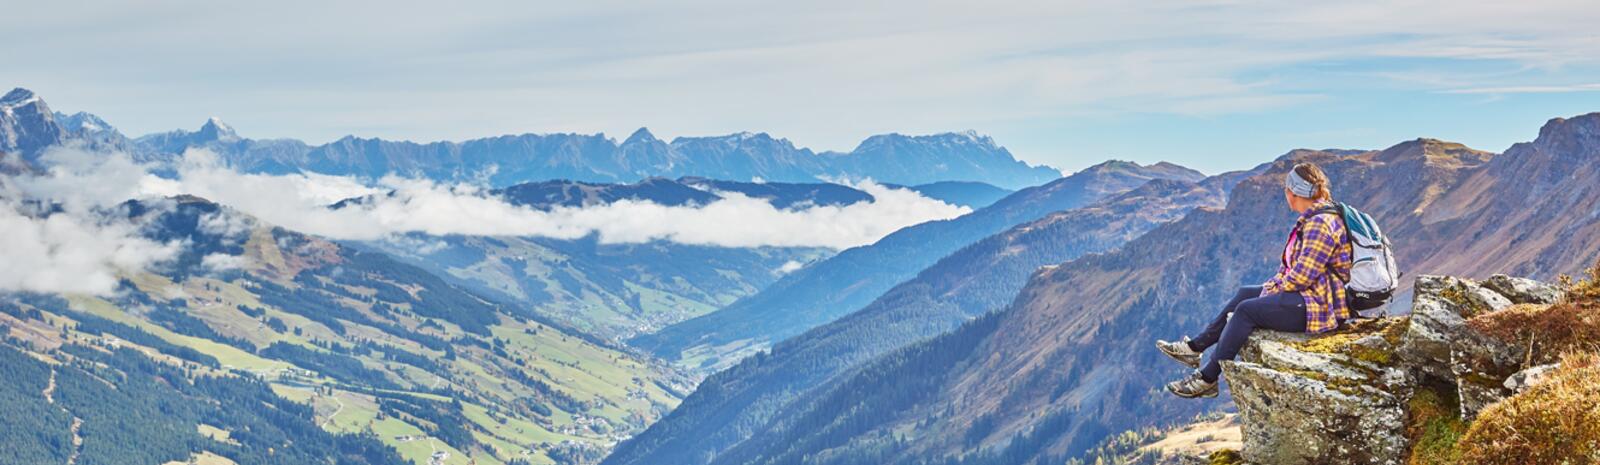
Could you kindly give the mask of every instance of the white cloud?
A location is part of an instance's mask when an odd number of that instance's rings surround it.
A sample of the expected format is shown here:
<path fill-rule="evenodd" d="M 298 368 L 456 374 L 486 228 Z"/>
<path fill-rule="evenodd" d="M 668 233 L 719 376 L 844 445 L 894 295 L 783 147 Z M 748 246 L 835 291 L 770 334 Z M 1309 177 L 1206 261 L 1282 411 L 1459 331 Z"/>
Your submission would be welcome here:
<path fill-rule="evenodd" d="M 1539 86 L 1519 86 L 1489 87 L 1454 89 L 1443 91 L 1444 93 L 1465 94 L 1511 94 L 1534 93 L 1560 93 L 1583 92 L 1600 92 L 1600 82 L 1590 84 L 1557 85 Z"/>
<path fill-rule="evenodd" d="M 73 148 L 55 147 L 44 151 L 39 162 L 48 167 L 42 175 L 11 177 L 20 195 L 35 199 L 47 199 L 58 204 L 67 211 L 81 213 L 100 207 L 114 206 L 152 190 L 151 183 L 159 184 L 161 180 L 149 174 L 146 168 L 135 163 L 125 156 L 92 152 Z"/>
<path fill-rule="evenodd" d="M 203 233 L 222 237 L 234 243 L 241 242 L 254 227 L 254 222 L 250 217 L 238 214 L 230 210 L 222 210 L 217 212 L 204 214 L 199 219 L 198 230 Z"/>
<path fill-rule="evenodd" d="M 595 234 L 603 243 L 635 243 L 661 240 L 687 244 L 735 247 L 790 246 L 845 248 L 871 243 L 896 230 L 922 222 L 951 218 L 970 212 L 969 208 L 948 204 L 905 189 L 892 189 L 868 180 L 850 184 L 872 195 L 875 200 L 840 206 L 814 205 L 778 208 L 765 200 L 722 191 L 720 199 L 704 205 L 668 206 L 645 201 L 628 200 L 587 207 L 558 207 L 545 211 L 513 205 L 472 185 L 444 185 L 424 180 L 388 176 L 369 186 L 353 178 L 323 175 L 275 175 L 238 173 L 218 162 L 214 154 L 192 149 L 177 166 L 175 179 L 158 178 L 122 156 L 63 151 L 52 152 L 46 159 L 59 164 L 45 175 L 19 179 L 33 197 L 70 199 L 76 212 L 104 208 L 134 197 L 162 197 L 188 193 L 220 203 L 273 225 L 335 239 L 376 240 L 403 234 L 498 236 L 536 236 L 569 239 Z M 228 215 L 202 217 L 201 230 L 231 236 L 241 236 L 252 226 L 246 220 Z M 353 197 L 365 197 L 367 201 L 335 210 L 328 205 Z M 69 186 L 96 186 L 92 189 L 74 190 Z"/>
<path fill-rule="evenodd" d="M 224 271 L 244 268 L 249 266 L 253 263 L 250 258 L 242 255 L 231 255 L 220 253 L 208 254 L 202 258 L 201 266 L 206 269 L 212 271 Z"/>
<path fill-rule="evenodd" d="M 136 226 L 111 215 L 99 218 L 68 212 L 60 212 L 41 217 L 25 215 L 14 202 L 6 202 L 0 208 L 0 261 L 0 290 L 58 293 L 80 293 L 106 295 L 115 290 L 119 273 L 138 271 L 173 257 L 179 248 L 177 243 L 162 244 L 139 237 Z"/>
<path fill-rule="evenodd" d="M 637 2 L 455 2 L 451 4 L 290 0 L 250 5 L 157 2 L 41 3 L 21 12 L 0 40 L 1 74 L 46 92 L 57 106 L 102 110 L 137 134 L 193 126 L 201 115 L 217 112 L 254 134 L 328 141 L 346 134 L 429 140 L 523 132 L 571 131 L 622 134 L 648 124 L 660 134 L 709 134 L 759 128 L 826 149 L 847 149 L 868 134 L 887 131 L 928 132 L 974 127 L 997 133 L 1016 121 L 1050 115 L 1207 114 L 1260 111 L 1264 106 L 1315 105 L 1300 95 L 1323 95 L 1311 82 L 1271 81 L 1289 68 L 1387 59 L 1496 60 L 1531 70 L 1577 70 L 1600 61 L 1600 42 L 1592 32 L 1600 14 L 1591 0 L 1520 2 L 1405 0 L 1325 2 L 1303 1 L 994 1 L 977 8 L 962 2 L 748 2 L 705 0 L 644 4 Z M 1471 87 L 1506 86 L 1529 75 L 1481 71 Z M 192 73 L 193 57 L 205 57 L 207 73 Z M 1017 152 L 1030 159 L 1049 147 Z M 53 37 L 47 47 L 29 37 Z"/>
<path fill-rule="evenodd" d="M 44 174 L 25 176 L 0 176 L 0 264 L 0 291 L 22 291 L 52 293 L 80 293 L 105 295 L 115 291 L 118 275 L 140 271 L 173 258 L 181 245 L 177 243 L 159 243 L 140 236 L 139 227 L 117 205 L 138 195 L 147 171 L 122 156 L 97 155 L 73 149 L 51 149 L 40 158 L 53 166 Z"/>
<path fill-rule="evenodd" d="M 776 270 L 777 274 L 788 274 L 797 271 L 805 266 L 803 263 L 793 260 L 789 260 L 783 264 Z"/>
<path fill-rule="evenodd" d="M 431 235 L 536 236 L 570 239 L 595 234 L 605 243 L 634 243 L 661 240 L 689 244 L 737 247 L 772 246 L 813 246 L 843 248 L 870 243 L 900 228 L 926 221 L 953 218 L 971 210 L 932 199 L 906 189 L 891 189 L 867 180 L 854 185 L 876 199 L 843 206 L 808 206 L 790 209 L 775 208 L 769 201 L 726 192 L 721 199 L 705 205 L 667 206 L 651 202 L 626 200 L 592 207 L 559 207 L 544 211 L 512 205 L 470 185 L 443 185 L 424 180 L 388 176 L 368 187 L 350 178 L 327 176 L 241 174 L 217 163 L 211 154 L 192 150 L 178 168 L 177 188 L 183 193 L 204 197 L 289 229 L 339 239 L 374 240 L 393 234 L 418 232 Z M 369 196 L 367 202 L 338 209 L 326 208 L 329 204 L 355 196 Z"/>

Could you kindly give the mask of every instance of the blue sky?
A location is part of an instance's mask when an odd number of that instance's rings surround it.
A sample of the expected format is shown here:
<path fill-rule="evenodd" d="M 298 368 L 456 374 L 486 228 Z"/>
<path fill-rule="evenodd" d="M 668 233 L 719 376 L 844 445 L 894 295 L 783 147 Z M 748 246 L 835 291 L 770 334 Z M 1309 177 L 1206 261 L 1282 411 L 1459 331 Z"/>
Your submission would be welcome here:
<path fill-rule="evenodd" d="M 678 2 L 255 2 L 1 2 L 9 17 L 0 33 L 0 86 L 32 87 L 60 111 L 93 111 L 131 135 L 195 126 L 216 115 L 248 137 L 297 137 L 317 144 L 348 134 L 411 140 L 460 139 L 521 132 L 602 132 L 620 139 L 642 125 L 664 138 L 761 130 L 818 150 L 848 150 L 868 135 L 885 132 L 924 133 L 973 129 L 993 136 L 1024 160 L 1074 170 L 1107 158 L 1177 162 L 1209 172 L 1249 167 L 1295 147 L 1377 148 L 1425 135 L 1495 151 L 1532 138 L 1545 119 L 1600 111 L 1600 10 L 1590 1 L 1476 2 L 1391 1 L 1031 2 L 767 2 L 694 0 Z"/>

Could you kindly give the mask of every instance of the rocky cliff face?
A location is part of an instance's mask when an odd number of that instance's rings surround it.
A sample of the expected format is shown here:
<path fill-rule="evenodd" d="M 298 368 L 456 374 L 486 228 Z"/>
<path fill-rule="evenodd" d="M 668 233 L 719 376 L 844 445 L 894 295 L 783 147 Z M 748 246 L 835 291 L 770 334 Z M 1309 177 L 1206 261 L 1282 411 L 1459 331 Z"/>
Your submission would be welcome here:
<path fill-rule="evenodd" d="M 1457 416 L 1469 422 L 1484 408 L 1538 382 L 1539 374 L 1548 371 L 1550 366 L 1530 366 L 1527 349 L 1484 334 L 1468 324 L 1470 318 L 1520 305 L 1549 305 L 1557 302 L 1563 294 L 1554 286 L 1526 279 L 1497 275 L 1483 281 L 1426 275 L 1416 279 L 1412 315 L 1357 321 L 1333 333 L 1315 336 L 1265 331 L 1255 334 L 1237 361 L 1224 363 L 1224 373 L 1243 423 L 1243 460 L 1260 464 L 1315 464 L 1322 463 L 1385 464 L 1418 463 L 1409 458 L 1419 450 L 1416 423 L 1421 414 L 1418 398 L 1437 395 L 1459 398 Z"/>
<path fill-rule="evenodd" d="M 18 88 L 0 96 L 0 153 L 8 153 L 20 155 L 23 159 L 31 161 L 36 158 L 43 148 L 61 142 L 66 131 L 54 120 L 53 113 L 43 101 L 30 91 Z"/>

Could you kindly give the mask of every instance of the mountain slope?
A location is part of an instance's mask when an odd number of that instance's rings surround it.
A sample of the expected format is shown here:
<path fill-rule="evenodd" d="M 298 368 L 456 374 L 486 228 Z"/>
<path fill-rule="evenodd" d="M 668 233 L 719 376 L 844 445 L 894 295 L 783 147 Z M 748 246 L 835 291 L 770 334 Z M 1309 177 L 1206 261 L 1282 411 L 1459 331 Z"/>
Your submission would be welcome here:
<path fill-rule="evenodd" d="M 1 318 L 9 346 L 48 361 L 61 352 L 103 351 L 106 346 L 134 347 L 139 352 L 115 363 L 123 372 L 142 376 L 151 370 L 139 366 L 186 360 L 184 374 L 258 381 L 253 396 L 267 395 L 286 415 L 244 404 L 233 407 L 240 416 L 263 415 L 289 429 L 358 434 L 392 448 L 414 463 L 425 463 L 436 448 L 451 455 L 444 463 L 504 463 L 511 460 L 595 459 L 614 441 L 647 424 L 677 403 L 689 379 L 520 307 L 477 295 L 387 256 L 283 230 L 195 197 L 127 204 L 126 211 L 152 240 L 183 243 L 180 255 L 163 269 L 126 277 L 114 297 L 2 295 L 16 310 Z M 201 442 L 202 435 L 250 441 L 269 433 L 245 421 L 221 423 L 201 417 L 206 422 L 148 432 L 157 444 Z M 106 378 L 132 397 L 171 397 L 139 378 Z M 233 455 L 226 444 L 180 449 Z M 116 434 L 86 438 L 85 449 L 106 445 Z M 329 441 L 307 432 L 307 446 Z M 210 393 L 179 390 L 203 401 Z M 192 421 L 188 414 L 167 417 L 173 422 Z M 153 461 L 188 460 L 187 454 Z M 344 453 L 320 450 L 317 457 Z"/>
<path fill-rule="evenodd" d="M 785 209 L 806 205 L 842 206 L 875 199 L 870 193 L 843 185 L 828 183 L 760 183 L 716 180 L 698 177 L 683 177 L 675 180 L 653 177 L 629 184 L 613 183 L 595 183 L 560 180 L 518 184 L 494 192 L 516 205 L 545 210 L 560 206 L 575 207 L 602 205 L 622 200 L 646 201 L 667 206 L 701 205 L 721 199 L 727 193 L 735 193 L 769 202 L 776 208 Z"/>
<path fill-rule="evenodd" d="M 637 244 L 602 244 L 594 237 L 571 240 L 530 237 L 430 236 L 413 234 L 360 244 L 399 258 L 485 295 L 502 296 L 505 301 L 526 305 L 542 315 L 606 339 L 625 338 L 706 313 L 764 288 L 782 277 L 786 266 L 823 259 L 832 253 L 831 249 L 806 247 L 759 247 L 739 248 L 689 245 L 660 241 Z"/>
<path fill-rule="evenodd" d="M 1014 191 L 987 184 L 976 182 L 950 181 L 944 181 L 919 185 L 909 187 L 927 197 L 938 199 L 950 203 L 965 206 L 976 209 L 988 206 L 1010 194 Z"/>
<path fill-rule="evenodd" d="M 1220 205 L 1227 188 L 1242 176 L 1233 174 L 1209 178 L 1201 184 L 1170 180 L 1155 180 L 1129 192 L 1080 208 L 1058 212 L 968 245 L 882 295 L 861 310 L 777 344 L 770 353 L 744 359 L 735 366 L 710 377 L 673 412 L 644 433 L 619 446 L 607 464 L 699 463 L 748 436 L 752 430 L 770 420 L 770 415 L 794 399 L 877 355 L 959 326 L 964 320 L 1003 305 L 1038 267 L 1113 248 L 1163 222 L 1177 219 L 1194 207 Z"/>
<path fill-rule="evenodd" d="M 594 236 L 571 240 L 533 237 L 410 236 L 366 242 L 362 245 L 399 257 L 483 294 L 499 296 L 531 307 L 542 314 L 608 339 L 626 338 L 709 312 L 766 288 L 795 267 L 825 259 L 835 251 L 821 247 L 729 247 L 690 245 L 658 240 L 639 244 L 606 244 Z M 749 183 L 686 177 L 675 180 L 652 178 L 632 184 L 608 184 L 567 181 L 548 181 L 517 185 L 492 192 L 517 205 L 546 211 L 560 207 L 591 207 L 626 200 L 675 206 L 708 204 L 734 194 L 763 200 L 781 209 L 815 206 L 841 206 L 876 200 L 871 193 L 836 184 Z M 339 206 L 365 199 L 350 199 Z"/>
<path fill-rule="evenodd" d="M 788 276 L 759 293 L 713 313 L 675 324 L 655 333 L 634 338 L 630 343 L 669 359 L 676 359 L 705 368 L 724 366 L 771 343 L 799 333 L 860 308 L 892 287 L 961 247 L 1021 223 L 1035 220 L 1052 212 L 1089 204 L 1106 196 L 1130 190 L 1154 178 L 1197 180 L 1204 175 L 1165 162 L 1147 167 L 1125 162 L 1107 162 L 1045 185 L 1019 191 L 992 205 L 953 220 L 935 221 L 902 229 L 871 245 L 851 249 Z"/>
<path fill-rule="evenodd" d="M 1272 272 L 1283 226 L 1293 218 L 1282 206 L 1281 175 L 1298 159 L 1322 163 L 1335 182 L 1334 195 L 1372 211 L 1395 240 L 1399 257 L 1408 274 L 1447 273 L 1481 276 L 1499 272 L 1545 277 L 1579 270 L 1600 252 L 1600 216 L 1573 213 L 1600 211 L 1600 113 L 1547 123 L 1536 142 L 1516 145 L 1498 157 L 1426 138 L 1355 156 L 1305 151 L 1293 153 L 1234 189 L 1225 210 L 1197 210 L 1181 220 L 1156 229 L 1112 253 L 1088 256 L 1037 274 L 1007 310 L 978 319 L 956 331 L 878 359 L 853 376 L 776 414 L 779 420 L 712 463 L 785 463 L 806 455 L 808 463 L 927 463 L 944 457 L 967 456 L 967 464 L 1045 462 L 1075 456 L 1113 431 L 1185 417 L 1216 403 L 1177 400 L 1161 392 L 1159 383 L 1183 372 L 1150 348 L 1151 340 L 1194 332 L 1236 285 L 1262 281 Z"/>

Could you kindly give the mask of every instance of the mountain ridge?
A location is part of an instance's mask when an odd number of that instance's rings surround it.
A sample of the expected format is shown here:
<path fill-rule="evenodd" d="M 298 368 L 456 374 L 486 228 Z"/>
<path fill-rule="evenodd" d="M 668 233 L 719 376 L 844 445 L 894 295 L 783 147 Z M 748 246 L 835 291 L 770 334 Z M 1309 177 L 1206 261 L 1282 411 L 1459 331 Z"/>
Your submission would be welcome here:
<path fill-rule="evenodd" d="M 1113 194 L 1131 190 L 1154 178 L 1173 176 L 1192 181 L 1204 177 L 1198 171 L 1174 169 L 1172 164 L 1148 169 L 1125 162 L 1104 162 L 1048 184 L 1015 192 L 982 209 L 955 219 L 930 222 L 897 231 L 870 245 L 846 250 L 826 261 L 803 269 L 757 294 L 712 313 L 672 325 L 657 332 L 631 339 L 629 343 L 669 359 L 701 358 L 714 366 L 728 363 L 727 356 L 739 357 L 860 308 L 888 289 L 962 246 L 1010 227 L 1061 210 L 1074 208 Z"/>
<path fill-rule="evenodd" d="M 1175 219 L 1188 209 L 1220 204 L 1225 192 L 1243 174 L 1225 174 L 1197 182 L 1156 178 L 1133 190 L 1080 208 L 1057 212 L 965 246 L 887 292 L 859 310 L 775 344 L 771 351 L 749 358 L 710 377 L 672 413 L 622 445 L 606 461 L 610 464 L 694 463 L 744 439 L 774 411 L 805 392 L 822 388 L 866 360 L 909 343 L 959 327 L 962 322 L 999 306 L 1022 285 L 1038 266 L 1109 249 L 1159 223 Z"/>
<path fill-rule="evenodd" d="M 1108 435 L 1146 422 L 1181 418 L 1215 406 L 1215 402 L 1182 401 L 1162 394 L 1150 373 L 1182 374 L 1148 346 L 1151 341 L 1196 330 L 1235 286 L 1265 279 L 1272 271 L 1281 237 L 1274 225 L 1293 219 L 1282 207 L 1281 174 L 1297 161 L 1316 161 L 1331 173 L 1335 196 L 1369 210 L 1383 223 L 1407 272 L 1484 276 L 1494 273 L 1547 277 L 1584 268 L 1600 249 L 1600 218 L 1574 213 L 1600 211 L 1600 173 L 1592 162 L 1600 158 L 1600 148 L 1587 136 L 1600 126 L 1600 114 L 1547 123 L 1559 127 L 1498 156 L 1428 139 L 1355 155 L 1329 152 L 1292 154 L 1274 162 L 1265 174 L 1251 177 L 1234 189 L 1223 209 L 1197 209 L 1180 220 L 1159 227 L 1113 252 L 1080 258 L 1037 273 L 1006 310 L 978 319 L 955 331 L 877 359 L 857 373 L 775 415 L 781 419 L 711 463 L 765 464 L 808 456 L 816 463 L 938 463 L 959 458 L 969 464 L 1064 460 L 1076 456 Z M 913 437 L 886 434 L 912 424 L 920 434 Z"/>
<path fill-rule="evenodd" d="M 976 181 L 1011 189 L 1041 184 L 1062 176 L 1055 168 L 1021 162 L 991 138 L 971 132 L 910 136 L 891 134 L 870 137 L 851 152 L 816 152 L 762 132 L 743 132 L 718 136 L 681 136 L 665 143 L 642 127 L 620 142 L 604 134 L 550 133 L 507 134 L 456 141 L 415 142 L 348 135 L 320 145 L 293 139 L 252 139 L 240 136 L 235 129 L 212 117 L 194 131 L 182 129 L 129 138 L 116 133 L 118 148 L 132 153 L 137 160 L 170 165 L 191 147 L 215 151 L 228 165 L 245 172 L 276 174 L 311 172 L 376 179 L 388 174 L 425 177 L 440 182 L 485 182 L 495 188 L 539 180 L 564 179 L 592 182 L 632 182 L 651 177 L 695 176 L 741 181 L 817 182 L 837 179 L 872 180 L 885 183 L 915 185 L 944 181 Z M 0 151 L 18 152 L 31 163 L 43 148 L 62 143 L 73 134 L 63 130 L 47 110 L 39 118 L 23 110 L 24 121 L 10 115 L 0 116 Z M 43 100 L 27 89 L 19 88 L 7 94 L 19 110 L 43 105 Z"/>

